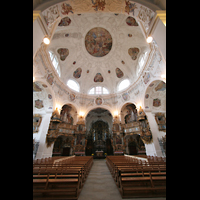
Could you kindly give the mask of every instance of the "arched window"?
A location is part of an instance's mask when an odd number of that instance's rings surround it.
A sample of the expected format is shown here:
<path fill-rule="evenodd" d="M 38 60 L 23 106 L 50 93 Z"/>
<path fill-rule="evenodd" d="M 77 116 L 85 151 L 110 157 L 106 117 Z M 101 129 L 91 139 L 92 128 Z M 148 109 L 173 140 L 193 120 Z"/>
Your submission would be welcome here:
<path fill-rule="evenodd" d="M 147 50 L 146 52 L 140 55 L 138 63 L 138 68 L 137 73 L 138 75 L 140 71 L 144 65 L 147 55 Z"/>
<path fill-rule="evenodd" d="M 109 94 L 109 90 L 108 92 L 107 88 L 99 86 L 95 87 L 93 87 L 93 88 L 89 90 L 88 94 Z"/>
<path fill-rule="evenodd" d="M 130 81 L 128 79 L 124 79 L 126 80 L 121 81 L 118 87 L 118 91 L 120 91 L 126 88 L 130 85 Z"/>
<path fill-rule="evenodd" d="M 60 77 L 61 76 L 60 69 L 59 61 L 58 61 L 57 57 L 53 52 L 49 51 L 49 54 L 53 65 L 55 69 L 59 76 Z"/>
<path fill-rule="evenodd" d="M 68 86 L 72 89 L 78 92 L 80 91 L 80 87 L 78 83 L 76 81 L 69 79 L 67 82 L 67 86 Z"/>

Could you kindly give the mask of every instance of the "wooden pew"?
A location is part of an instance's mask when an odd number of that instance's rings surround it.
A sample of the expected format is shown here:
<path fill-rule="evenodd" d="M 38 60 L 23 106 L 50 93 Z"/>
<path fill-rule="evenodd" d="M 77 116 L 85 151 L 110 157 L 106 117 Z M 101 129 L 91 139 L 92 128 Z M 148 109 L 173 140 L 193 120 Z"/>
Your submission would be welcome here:
<path fill-rule="evenodd" d="M 159 172 L 152 172 L 150 169 L 146 170 L 143 169 L 143 173 L 135 173 L 135 175 L 132 174 L 131 176 L 120 176 L 120 186 L 119 190 L 122 196 L 122 198 L 135 197 L 165 197 L 166 195 L 166 174 L 162 174 Z"/>
<path fill-rule="evenodd" d="M 147 156 L 148 161 L 150 160 L 150 162 L 142 161 L 128 156 L 121 157 L 116 159 L 111 156 L 107 156 L 106 162 L 109 169 L 117 185 L 119 190 L 122 197 L 123 198 L 146 197 L 161 197 L 166 196 L 166 161 L 160 157 L 155 157 L 157 158 Z"/>
<path fill-rule="evenodd" d="M 78 157 L 72 157 L 68 159 L 59 160 L 58 162 L 54 163 L 54 159 L 43 159 L 39 161 L 33 163 L 33 199 L 53 199 L 51 198 L 58 199 L 77 199 L 80 193 L 84 183 L 91 168 L 93 163 L 93 156 L 85 156 L 84 158 Z"/>

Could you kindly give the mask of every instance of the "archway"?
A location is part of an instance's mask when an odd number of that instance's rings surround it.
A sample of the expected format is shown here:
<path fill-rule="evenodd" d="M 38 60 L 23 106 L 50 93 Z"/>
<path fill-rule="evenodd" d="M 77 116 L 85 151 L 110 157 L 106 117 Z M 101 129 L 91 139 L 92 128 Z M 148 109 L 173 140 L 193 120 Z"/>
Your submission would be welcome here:
<path fill-rule="evenodd" d="M 90 111 L 86 117 L 86 121 L 87 131 L 86 135 L 87 141 L 86 151 L 86 155 L 89 155 L 94 154 L 94 157 L 98 156 L 100 159 L 100 157 L 104 157 L 104 156 L 106 152 L 108 156 L 113 154 L 113 150 L 111 142 L 112 118 L 113 120 L 111 113 L 107 110 L 101 108 L 97 108 L 95 109 Z M 97 152 L 100 152 L 101 156 L 99 156 Z"/>
<path fill-rule="evenodd" d="M 144 144 L 140 136 L 141 135 L 134 133 L 136 134 L 134 134 L 130 136 L 128 136 L 128 149 L 129 155 L 146 155 L 145 145 Z"/>
<path fill-rule="evenodd" d="M 56 140 L 54 144 L 52 156 L 69 156 L 70 154 L 71 142 L 71 138 L 67 136 L 59 136 Z"/>

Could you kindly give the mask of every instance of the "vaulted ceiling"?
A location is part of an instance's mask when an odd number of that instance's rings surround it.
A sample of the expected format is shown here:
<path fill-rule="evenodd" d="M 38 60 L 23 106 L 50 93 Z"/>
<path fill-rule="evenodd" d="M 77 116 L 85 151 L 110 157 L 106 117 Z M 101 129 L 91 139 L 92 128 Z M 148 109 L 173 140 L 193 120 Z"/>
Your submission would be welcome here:
<path fill-rule="evenodd" d="M 124 14 L 104 13 L 88 13 L 90 14 L 73 15 L 63 18 L 57 27 L 48 49 L 56 55 L 59 61 L 61 73 L 61 79 L 65 85 L 69 79 L 76 80 L 79 84 L 81 93 L 87 94 L 92 87 L 101 86 L 108 89 L 109 93 L 113 93 L 117 92 L 117 87 L 119 83 L 126 78 L 130 80 L 131 84 L 138 78 L 137 72 L 139 67 L 139 58 L 145 54 L 145 52 L 150 53 L 149 44 L 147 44 L 139 26 L 133 17 L 128 17 Z"/>

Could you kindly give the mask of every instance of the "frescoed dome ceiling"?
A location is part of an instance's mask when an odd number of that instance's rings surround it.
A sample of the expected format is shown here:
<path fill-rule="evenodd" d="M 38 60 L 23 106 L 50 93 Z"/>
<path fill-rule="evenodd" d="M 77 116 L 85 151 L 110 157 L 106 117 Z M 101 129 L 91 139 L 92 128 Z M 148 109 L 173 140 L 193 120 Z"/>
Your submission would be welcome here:
<path fill-rule="evenodd" d="M 62 26 L 58 25 L 56 29 L 50 44 L 47 50 L 53 52 L 59 59 L 60 68 L 61 74 L 60 78 L 65 85 L 69 79 L 74 79 L 80 84 L 80 92 L 87 94 L 92 87 L 99 86 L 106 87 L 110 94 L 117 92 L 117 85 L 124 79 L 129 79 L 132 84 L 138 78 L 137 73 L 138 62 L 140 55 L 150 51 L 149 45 L 135 19 L 124 14 L 104 13 L 85 13 L 77 15 L 78 14 L 69 15 L 67 19 L 63 17 L 60 23 Z"/>

